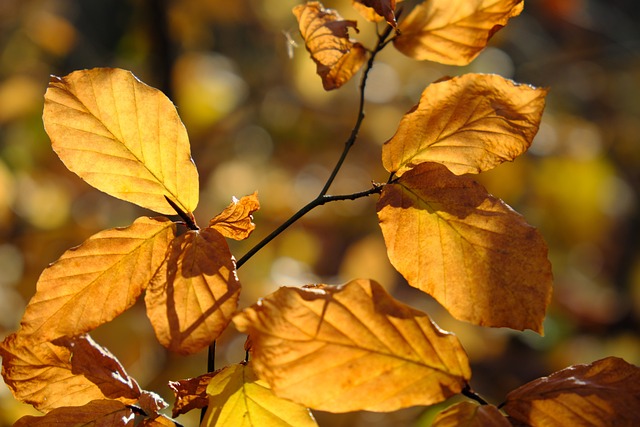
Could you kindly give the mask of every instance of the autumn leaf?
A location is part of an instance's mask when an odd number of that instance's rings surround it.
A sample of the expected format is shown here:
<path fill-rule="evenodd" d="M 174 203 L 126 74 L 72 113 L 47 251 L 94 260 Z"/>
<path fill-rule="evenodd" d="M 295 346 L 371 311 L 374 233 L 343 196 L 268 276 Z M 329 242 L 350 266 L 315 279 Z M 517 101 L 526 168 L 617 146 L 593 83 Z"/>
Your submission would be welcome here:
<path fill-rule="evenodd" d="M 451 65 L 468 65 L 486 46 L 490 38 L 507 23 L 509 19 L 520 14 L 523 9 L 523 0 L 425 0 L 414 8 L 399 24 L 400 35 L 394 39 L 394 46 L 405 55 L 418 60 L 428 60 Z"/>
<path fill-rule="evenodd" d="M 419 104 L 403 117 L 396 133 L 383 147 L 382 158 L 384 167 L 399 176 L 408 170 L 424 162 L 435 162 L 445 164 L 454 174 L 476 173 L 488 170 L 505 161 L 511 161 L 529 148 L 538 129 L 545 104 L 547 90 L 518 84 L 497 75 L 467 74 L 462 76 L 431 84 L 423 91 Z"/>
<path fill-rule="evenodd" d="M 290 401 L 275 396 L 266 383 L 258 379 L 249 363 L 228 366 L 219 371 L 210 381 L 206 391 L 209 396 L 208 409 L 201 425 L 207 427 L 219 426 L 256 427 L 268 426 L 275 427 L 294 427 L 317 426 L 311 412 L 306 408 Z"/>
<path fill-rule="evenodd" d="M 367 20 L 376 22 L 384 18 L 388 24 L 397 29 L 396 15 L 395 17 L 396 0 L 353 0 L 353 7 L 360 12 Z"/>
<path fill-rule="evenodd" d="M 171 240 L 175 234 L 175 225 L 166 218 L 156 218 L 140 217 L 130 227 L 110 229 L 100 232 L 91 237 L 81 245 L 65 252 L 59 260 L 45 269 L 38 280 L 36 293 L 28 304 L 21 323 L 24 334 L 38 334 L 40 341 L 47 341 L 63 336 L 79 335 L 111 320 L 133 305 L 161 264 Z"/>
<path fill-rule="evenodd" d="M 47 342 L 33 342 L 32 337 L 21 334 L 9 335 L 0 345 L 0 354 L 2 358 L 2 374 L 5 382 L 12 391 L 16 399 L 32 405 L 41 412 L 48 412 L 56 408 L 68 406 L 81 406 L 93 400 L 109 398 L 120 400 L 128 404 L 134 404 L 140 395 L 140 390 L 136 382 L 128 376 L 118 361 L 109 353 L 98 345 L 88 335 L 63 340 L 57 345 Z"/>
<path fill-rule="evenodd" d="M 325 9 L 320 2 L 309 2 L 305 4 L 294 7 L 293 12 L 298 21 L 300 33 L 305 41 L 306 47 L 317 66 L 317 73 L 322 79 L 324 90 L 337 89 L 351 79 L 364 63 L 366 59 L 366 49 L 360 44 L 349 38 L 348 30 L 353 27 L 357 32 L 357 22 L 349 20 L 344 20 L 334 9 Z"/>
<path fill-rule="evenodd" d="M 247 238 L 255 228 L 255 224 L 251 221 L 253 220 L 252 214 L 260 208 L 260 205 L 257 197 L 257 193 L 253 193 L 252 195 L 243 197 L 239 200 L 234 197 L 231 204 L 209 222 L 209 227 L 214 229 L 220 233 L 225 237 L 237 240 L 242 240 Z"/>
<path fill-rule="evenodd" d="M 507 419 L 494 405 L 480 405 L 464 401 L 456 404 L 438 414 L 432 423 L 432 427 L 511 427 L 511 423 Z"/>
<path fill-rule="evenodd" d="M 167 402 L 160 396 L 156 393 L 147 390 L 143 390 L 141 394 L 136 403 L 136 406 L 143 410 L 146 414 L 150 416 L 155 414 L 157 415 L 162 410 L 169 406 Z"/>
<path fill-rule="evenodd" d="M 235 316 L 233 320 L 238 329 L 249 334 L 252 340 L 252 362 L 259 377 L 267 381 L 276 395 L 297 402 L 314 409 L 333 412 L 344 412 L 362 410 L 385 412 L 416 405 L 428 405 L 440 402 L 459 392 L 470 375 L 467 356 L 456 337 L 439 329 L 426 314 L 396 301 L 377 283 L 369 280 L 354 280 L 343 286 L 320 285 L 302 288 L 282 288 Z"/>
<path fill-rule="evenodd" d="M 163 415 L 158 415 L 151 418 L 145 418 L 140 422 L 139 427 L 175 427 L 178 425 L 174 421 Z"/>
<path fill-rule="evenodd" d="M 551 425 L 562 427 L 582 426 L 605 427 L 613 425 L 630 426 L 640 425 L 640 368 L 615 357 L 610 357 L 585 365 L 575 365 L 556 372 L 549 376 L 537 379 L 509 393 L 502 409 L 519 422 L 534 426 Z"/>
<path fill-rule="evenodd" d="M 188 136 L 173 104 L 163 93 L 142 83 L 129 71 L 107 68 L 97 69 L 76 71 L 62 78 L 52 77 L 46 94 L 43 119 L 46 131 L 51 139 L 53 148 L 67 168 L 98 189 L 116 197 L 163 214 L 175 214 L 174 210 L 166 200 L 165 195 L 187 214 L 197 207 L 199 192 L 198 173 L 191 158 Z"/>
<path fill-rule="evenodd" d="M 14 427 L 46 427 L 59 426 L 110 427 L 129 426 L 133 427 L 134 423 L 134 414 L 132 410 L 119 401 L 111 400 L 94 400 L 82 406 L 76 407 L 63 407 L 53 410 L 43 417 L 27 416 L 21 418 L 14 425 Z"/>
<path fill-rule="evenodd" d="M 423 163 L 403 175 L 396 183 L 385 186 L 377 205 L 378 217 L 391 263 L 406 279 L 410 285 L 430 294 L 456 318 L 483 326 L 504 327 L 521 330 L 528 328 L 541 333 L 546 309 L 550 301 L 552 281 L 551 266 L 547 258 L 547 247 L 538 231 L 526 223 L 524 218 L 500 200 L 490 195 L 480 184 L 465 176 L 456 176 L 445 167 L 435 163 Z"/>
<path fill-rule="evenodd" d="M 167 257 L 147 288 L 145 299 L 147 314 L 153 326 L 159 342 L 170 350 L 183 354 L 191 354 L 199 351 L 211 344 L 227 326 L 236 308 L 240 290 L 240 285 L 235 272 L 235 263 L 223 236 L 215 230 L 209 228 L 199 231 L 189 231 L 173 240 L 168 252 Z"/>
<path fill-rule="evenodd" d="M 175 402 L 173 406 L 172 416 L 174 417 L 189 412 L 190 410 L 202 408 L 208 405 L 209 400 L 206 389 L 212 377 L 216 375 L 219 371 L 209 373 L 193 378 L 176 381 L 170 381 L 168 385 L 175 394 Z"/>

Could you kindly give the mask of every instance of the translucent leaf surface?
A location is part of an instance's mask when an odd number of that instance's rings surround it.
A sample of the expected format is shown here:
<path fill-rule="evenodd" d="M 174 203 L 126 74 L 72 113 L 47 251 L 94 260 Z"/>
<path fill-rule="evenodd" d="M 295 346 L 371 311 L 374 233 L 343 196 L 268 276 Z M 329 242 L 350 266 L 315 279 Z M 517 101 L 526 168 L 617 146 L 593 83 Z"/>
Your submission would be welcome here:
<path fill-rule="evenodd" d="M 165 260 L 147 290 L 145 297 L 147 313 L 160 343 L 172 351 L 184 354 L 190 354 L 202 350 L 215 340 L 228 324 L 236 308 L 240 290 L 240 284 L 236 276 L 235 264 L 226 241 L 222 235 L 213 229 L 207 229 L 200 231 L 190 231 L 174 239 Z"/>
<path fill-rule="evenodd" d="M 209 396 L 209 406 L 201 426 L 212 427 L 236 426 L 241 427 L 260 427 L 264 426 L 279 427 L 311 427 L 317 425 L 310 411 L 306 408 L 290 401 L 275 396 L 266 383 L 257 378 L 250 364 L 229 365 L 217 373 L 210 381 L 206 391 Z"/>
<path fill-rule="evenodd" d="M 94 427 L 133 427 L 134 423 L 134 416 L 133 411 L 120 402 L 112 400 L 96 400 L 79 407 L 64 407 L 53 410 L 43 417 L 27 416 L 23 417 L 14 424 L 14 427 L 51 427 L 55 426 L 62 427 L 71 426 Z"/>
<path fill-rule="evenodd" d="M 46 341 L 62 336 L 79 335 L 113 319 L 132 305 L 147 285 L 164 259 L 171 240 L 175 234 L 175 225 L 166 218 L 140 217 L 130 227 L 110 229 L 100 232 L 91 237 L 81 245 L 65 252 L 59 260 L 45 269 L 38 280 L 36 293 L 28 304 L 22 320 L 23 334 L 38 334 L 40 341 Z"/>
<path fill-rule="evenodd" d="M 488 170 L 505 161 L 511 161 L 529 148 L 538 129 L 545 104 L 547 90 L 518 84 L 497 75 L 468 74 L 431 84 L 423 92 L 419 104 L 404 116 L 394 136 L 384 144 L 382 158 L 386 169 L 399 175 L 423 162 L 437 162 L 445 165 L 455 174 L 476 173 Z"/>
<path fill-rule="evenodd" d="M 540 426 L 551 425 L 561 427 L 586 426 L 600 427 L 613 426 L 633 426 L 640 425 L 640 368 L 614 357 L 609 357 L 586 365 L 575 365 L 557 372 L 547 377 L 537 379 L 509 393 L 503 408 L 512 418 L 527 425 Z"/>
<path fill-rule="evenodd" d="M 175 401 L 173 408 L 172 416 L 177 417 L 178 415 L 186 413 L 194 409 L 202 408 L 208 405 L 209 398 L 206 393 L 206 389 L 211 379 L 218 371 L 212 373 L 208 373 L 198 377 L 176 381 L 170 381 L 168 385 L 175 394 Z"/>
<path fill-rule="evenodd" d="M 404 54 L 418 60 L 428 60 L 451 65 L 465 65 L 471 62 L 486 46 L 490 38 L 505 25 L 510 18 L 519 15 L 523 9 L 523 0 L 426 0 L 414 8 L 399 24 L 400 36 L 393 40 L 395 47 Z"/>
<path fill-rule="evenodd" d="M 456 318 L 484 326 L 507 327 L 520 330 L 529 329 L 541 332 L 546 309 L 550 301 L 552 281 L 551 266 L 547 258 L 547 247 L 539 232 L 525 222 L 524 218 L 500 200 L 490 195 L 480 184 L 465 176 L 455 176 L 445 167 L 435 163 L 424 163 L 406 173 L 394 184 L 385 186 L 377 205 L 378 216 L 390 260 L 394 266 L 407 280 L 409 284 L 433 296 Z"/>
<path fill-rule="evenodd" d="M 151 418 L 145 418 L 140 422 L 139 427 L 175 427 L 178 425 L 174 421 L 163 415 L 158 415 Z"/>
<path fill-rule="evenodd" d="M 255 228 L 255 224 L 251 221 L 253 220 L 252 214 L 260 208 L 260 205 L 257 196 L 257 192 L 249 196 L 245 196 L 238 200 L 234 197 L 231 204 L 224 210 L 210 221 L 209 227 L 214 229 L 226 237 L 238 240 L 242 240 L 247 238 Z"/>
<path fill-rule="evenodd" d="M 306 47 L 317 66 L 317 72 L 322 79 L 324 90 L 336 89 L 348 82 L 364 63 L 366 59 L 366 50 L 362 45 L 349 38 L 348 28 L 358 29 L 356 21 L 344 20 L 334 9 L 324 9 L 320 2 L 308 2 L 305 4 L 294 7 L 293 12 L 298 20 L 300 32 L 305 42 Z"/>
<path fill-rule="evenodd" d="M 161 92 L 144 84 L 129 72 L 121 69 L 98 68 L 90 70 L 76 71 L 62 78 L 52 77 L 46 94 L 43 120 L 54 149 L 67 168 L 77 174 L 91 185 L 113 196 L 164 214 L 176 213 L 167 202 L 165 196 L 169 198 L 186 213 L 192 212 L 198 203 L 199 187 L 197 170 L 190 156 L 190 147 L 186 131 L 171 101 Z"/>
<path fill-rule="evenodd" d="M 507 419 L 494 405 L 480 405 L 469 402 L 461 402 L 452 406 L 438 414 L 432 423 L 432 427 L 510 427 L 511 423 Z"/>
<path fill-rule="evenodd" d="M 387 23 L 395 28 L 397 26 L 395 14 L 396 0 L 353 0 L 354 7 L 368 20 L 376 22 L 382 19 L 385 19 Z"/>
<path fill-rule="evenodd" d="M 396 301 L 377 283 L 367 280 L 355 280 L 345 285 L 336 287 L 323 285 L 301 288 L 282 288 L 234 317 L 234 322 L 238 329 L 249 334 L 252 340 L 252 362 L 259 377 L 267 381 L 277 395 L 316 409 L 333 412 L 344 412 L 360 410 L 391 411 L 410 406 L 435 404 L 460 391 L 470 374 L 467 356 L 456 337 L 439 329 L 426 314 Z"/>

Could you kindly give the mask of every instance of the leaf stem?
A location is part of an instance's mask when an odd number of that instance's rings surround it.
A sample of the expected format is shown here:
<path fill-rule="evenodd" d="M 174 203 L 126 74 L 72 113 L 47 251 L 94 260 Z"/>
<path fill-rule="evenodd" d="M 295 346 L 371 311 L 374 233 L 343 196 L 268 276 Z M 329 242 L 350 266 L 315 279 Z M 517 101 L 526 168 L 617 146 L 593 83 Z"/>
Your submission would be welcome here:
<path fill-rule="evenodd" d="M 199 230 L 199 228 L 195 222 L 195 220 L 191 214 L 186 213 L 174 202 L 170 198 L 165 195 L 166 200 L 176 212 L 185 223 L 188 228 L 195 231 Z"/>
<path fill-rule="evenodd" d="M 465 396 L 477 402 L 482 405 L 486 405 L 490 404 L 479 395 L 471 389 L 470 385 L 467 382 L 461 392 L 464 396 Z"/>

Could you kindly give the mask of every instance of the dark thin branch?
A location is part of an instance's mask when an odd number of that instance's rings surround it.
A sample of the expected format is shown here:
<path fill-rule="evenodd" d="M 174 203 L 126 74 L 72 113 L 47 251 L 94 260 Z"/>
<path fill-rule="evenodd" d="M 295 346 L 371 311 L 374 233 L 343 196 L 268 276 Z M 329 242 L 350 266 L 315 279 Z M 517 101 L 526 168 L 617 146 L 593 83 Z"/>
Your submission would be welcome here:
<path fill-rule="evenodd" d="M 486 405 L 490 404 L 486 401 L 479 395 L 471 389 L 470 385 L 467 382 L 461 392 L 464 396 L 465 396 L 477 402 L 482 405 Z"/>
<path fill-rule="evenodd" d="M 188 228 L 195 231 L 200 229 L 195 222 L 194 218 L 180 209 L 175 202 L 174 202 L 169 198 L 165 195 L 166 200 L 176 212 L 185 223 Z"/>

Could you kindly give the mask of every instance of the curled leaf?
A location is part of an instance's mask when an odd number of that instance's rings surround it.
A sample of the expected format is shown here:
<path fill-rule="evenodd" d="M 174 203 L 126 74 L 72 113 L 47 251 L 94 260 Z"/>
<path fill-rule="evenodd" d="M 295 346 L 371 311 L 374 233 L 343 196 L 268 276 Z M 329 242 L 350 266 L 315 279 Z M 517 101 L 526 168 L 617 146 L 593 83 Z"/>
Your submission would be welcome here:
<path fill-rule="evenodd" d="M 29 416 L 22 417 L 14 425 L 14 427 L 40 427 L 63 426 L 104 427 L 110 426 L 115 427 L 133 427 L 134 423 L 134 414 L 132 410 L 119 401 L 111 400 L 95 400 L 81 406 L 65 407 L 58 408 L 53 410 L 43 417 Z"/>
<path fill-rule="evenodd" d="M 395 17 L 396 0 L 353 0 L 353 7 L 360 12 L 367 20 L 375 22 L 379 21 L 383 18 L 390 25 L 395 28 L 397 28 L 396 15 Z"/>
<path fill-rule="evenodd" d="M 473 403 L 464 401 L 456 404 L 438 414 L 432 423 L 432 427 L 509 427 L 512 425 L 505 416 L 501 414 L 497 407 L 490 405 L 480 405 Z"/>
<path fill-rule="evenodd" d="M 175 397 L 175 401 L 172 414 L 173 417 L 186 413 L 193 409 L 198 409 L 207 406 L 209 399 L 206 392 L 207 387 L 212 377 L 216 375 L 219 371 L 208 373 L 195 378 L 176 381 L 170 381 L 168 385 L 174 393 Z"/>
<path fill-rule="evenodd" d="M 255 224 L 251 221 L 253 220 L 252 214 L 260 208 L 260 205 L 257 197 L 257 193 L 253 193 L 252 195 L 243 197 L 239 200 L 234 197 L 231 204 L 209 222 L 209 227 L 214 229 L 227 238 L 231 238 L 237 240 L 242 240 L 247 238 L 255 228 Z"/>

